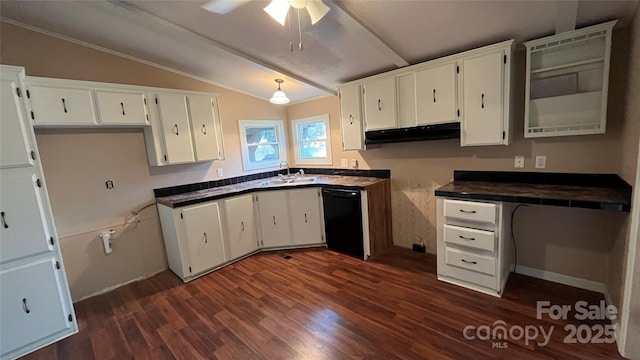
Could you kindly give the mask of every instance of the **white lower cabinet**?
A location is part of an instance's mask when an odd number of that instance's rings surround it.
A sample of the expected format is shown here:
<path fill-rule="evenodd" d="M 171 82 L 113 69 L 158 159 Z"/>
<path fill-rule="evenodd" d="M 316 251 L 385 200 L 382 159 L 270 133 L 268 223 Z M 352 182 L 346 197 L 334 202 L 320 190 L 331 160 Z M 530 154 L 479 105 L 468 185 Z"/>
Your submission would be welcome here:
<path fill-rule="evenodd" d="M 256 235 L 256 229 L 254 220 L 253 205 L 253 195 L 249 194 L 223 200 L 224 201 L 226 212 L 227 238 L 227 242 L 229 251 L 230 259 L 236 259 L 248 254 L 256 251 L 259 247 Z"/>
<path fill-rule="evenodd" d="M 498 202 L 486 202 L 461 200 L 437 197 L 437 267 L 438 279 L 498 297 L 501 297 L 512 267 L 513 251 L 511 240 L 508 235 L 510 224 L 509 216 L 512 205 Z"/>
<path fill-rule="evenodd" d="M 323 223 L 321 215 L 321 193 L 319 188 L 289 190 L 289 201 L 291 213 L 292 236 L 294 244 L 299 245 L 316 244 L 324 242 L 323 229 Z"/>
<path fill-rule="evenodd" d="M 261 245 L 266 248 L 273 247 L 278 247 L 289 246 L 293 244 L 293 240 L 291 234 L 289 212 L 287 204 L 287 191 L 268 191 L 261 192 L 256 195 L 259 211 L 259 218 L 261 230 Z"/>

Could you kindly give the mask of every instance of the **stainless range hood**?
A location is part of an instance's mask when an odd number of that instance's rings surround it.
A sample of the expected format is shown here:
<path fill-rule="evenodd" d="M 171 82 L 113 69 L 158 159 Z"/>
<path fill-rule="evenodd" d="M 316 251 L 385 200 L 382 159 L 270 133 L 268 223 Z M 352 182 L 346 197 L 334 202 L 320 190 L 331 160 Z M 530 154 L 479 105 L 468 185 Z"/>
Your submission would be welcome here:
<path fill-rule="evenodd" d="M 369 131 L 365 132 L 365 144 L 369 145 L 374 144 L 394 143 L 401 142 L 423 141 L 460 138 L 460 122 L 449 123 L 432 125 L 426 125 L 408 128 L 391 129 L 383 130 Z"/>

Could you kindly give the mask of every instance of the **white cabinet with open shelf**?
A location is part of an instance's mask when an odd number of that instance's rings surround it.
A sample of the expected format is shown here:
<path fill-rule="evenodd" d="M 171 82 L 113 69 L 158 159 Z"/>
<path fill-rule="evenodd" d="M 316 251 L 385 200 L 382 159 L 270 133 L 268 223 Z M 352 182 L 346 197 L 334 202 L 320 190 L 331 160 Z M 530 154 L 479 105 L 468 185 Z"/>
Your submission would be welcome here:
<path fill-rule="evenodd" d="M 595 134 L 606 133 L 606 114 L 610 55 L 612 31 L 616 21 L 606 23 L 526 42 L 527 54 L 525 117 L 524 137 L 540 137 Z"/>

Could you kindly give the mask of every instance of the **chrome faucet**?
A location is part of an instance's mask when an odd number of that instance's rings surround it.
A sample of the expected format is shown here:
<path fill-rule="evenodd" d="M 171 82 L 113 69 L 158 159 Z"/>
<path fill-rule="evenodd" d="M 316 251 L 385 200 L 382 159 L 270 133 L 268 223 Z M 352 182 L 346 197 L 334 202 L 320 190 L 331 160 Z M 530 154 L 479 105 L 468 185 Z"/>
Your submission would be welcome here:
<path fill-rule="evenodd" d="M 287 169 L 287 176 L 290 177 L 290 170 L 288 162 L 286 160 L 282 160 L 279 165 L 280 168 L 282 168 L 284 163 L 284 167 L 285 165 Z"/>

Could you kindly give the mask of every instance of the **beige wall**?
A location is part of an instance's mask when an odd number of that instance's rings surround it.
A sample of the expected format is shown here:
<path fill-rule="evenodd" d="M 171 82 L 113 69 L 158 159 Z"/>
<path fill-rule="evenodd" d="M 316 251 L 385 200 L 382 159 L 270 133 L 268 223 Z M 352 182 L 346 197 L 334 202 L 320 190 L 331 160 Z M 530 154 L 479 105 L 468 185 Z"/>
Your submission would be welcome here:
<path fill-rule="evenodd" d="M 232 91 L 154 67 L 11 25 L 2 22 L 0 30 L 0 63 L 25 67 L 27 75 L 128 84 L 214 92 L 220 94 L 219 100 L 227 160 L 200 164 L 154 167 L 148 165 L 142 130 L 57 130 L 35 131 L 73 299 L 77 300 L 110 287 L 164 270 L 167 266 L 157 212 L 154 208 L 145 210 L 137 227 L 113 240 L 114 252 L 106 257 L 97 234 L 100 230 L 111 229 L 120 230 L 126 214 L 154 200 L 153 192 L 154 188 L 218 179 L 216 168 L 223 168 L 225 177 L 243 175 L 237 124 L 237 119 L 285 119 L 285 108 L 273 105 L 266 101 Z M 114 190 L 106 190 L 104 183 L 108 178 L 115 182 Z"/>
<path fill-rule="evenodd" d="M 560 137 L 531 140 L 523 138 L 524 98 L 524 52 L 518 52 L 516 61 L 514 140 L 510 146 L 460 147 L 459 140 L 443 140 L 423 142 L 387 144 L 372 150 L 343 152 L 341 148 L 338 98 L 326 98 L 286 107 L 288 120 L 329 113 L 331 123 L 333 167 L 340 167 L 340 158 L 357 159 L 361 168 L 391 169 L 392 193 L 393 238 L 396 245 L 410 247 L 412 243 L 424 240 L 430 253 L 436 252 L 436 215 L 434 190 L 450 181 L 455 169 L 513 171 L 514 155 L 525 155 L 525 171 L 534 171 L 535 155 L 547 155 L 546 172 L 620 173 L 621 147 L 626 70 L 626 34 L 628 29 L 615 30 L 611 75 L 607 132 L 603 135 Z M 609 253 L 619 232 L 628 217 L 628 213 L 621 213 L 543 206 L 532 206 L 518 211 L 515 220 L 515 236 L 517 240 L 518 264 L 602 283 L 608 280 Z"/>

